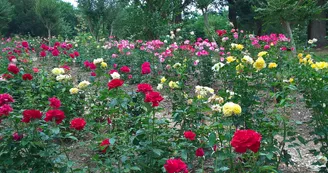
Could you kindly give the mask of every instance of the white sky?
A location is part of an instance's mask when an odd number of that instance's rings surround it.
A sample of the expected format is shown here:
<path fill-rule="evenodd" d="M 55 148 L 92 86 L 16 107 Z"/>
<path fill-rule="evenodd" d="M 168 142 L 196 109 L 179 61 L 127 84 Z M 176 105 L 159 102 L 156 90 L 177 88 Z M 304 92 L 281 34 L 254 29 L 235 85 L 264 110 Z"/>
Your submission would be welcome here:
<path fill-rule="evenodd" d="M 77 0 L 62 0 L 62 1 L 71 3 L 74 7 L 77 7 L 78 3 L 77 4 Z"/>

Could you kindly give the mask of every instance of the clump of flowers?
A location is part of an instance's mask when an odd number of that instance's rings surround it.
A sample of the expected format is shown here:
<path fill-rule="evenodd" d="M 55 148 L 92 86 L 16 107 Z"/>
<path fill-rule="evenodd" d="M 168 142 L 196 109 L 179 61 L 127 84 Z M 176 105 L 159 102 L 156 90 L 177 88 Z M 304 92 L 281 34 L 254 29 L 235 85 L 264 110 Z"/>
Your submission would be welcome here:
<path fill-rule="evenodd" d="M 228 117 L 233 115 L 237 115 L 241 114 L 242 110 L 240 106 L 241 105 L 236 104 L 232 102 L 228 102 L 224 104 L 222 108 L 223 113 L 225 117 Z"/>
<path fill-rule="evenodd" d="M 33 110 L 34 109 L 30 110 L 24 110 L 22 114 L 23 114 L 23 117 L 22 122 L 27 123 L 29 123 L 31 120 L 40 119 L 42 118 L 42 112 L 38 110 Z"/>
<path fill-rule="evenodd" d="M 234 147 L 236 153 L 245 153 L 248 149 L 254 152 L 255 153 L 259 151 L 261 140 L 262 138 L 260 134 L 253 130 L 237 130 L 234 134 L 231 142 L 231 146 Z"/>
<path fill-rule="evenodd" d="M 195 89 L 195 93 L 197 94 L 197 98 L 199 99 L 203 98 L 209 94 L 213 94 L 212 95 L 214 94 L 214 89 L 208 87 L 200 86 L 196 86 Z"/>

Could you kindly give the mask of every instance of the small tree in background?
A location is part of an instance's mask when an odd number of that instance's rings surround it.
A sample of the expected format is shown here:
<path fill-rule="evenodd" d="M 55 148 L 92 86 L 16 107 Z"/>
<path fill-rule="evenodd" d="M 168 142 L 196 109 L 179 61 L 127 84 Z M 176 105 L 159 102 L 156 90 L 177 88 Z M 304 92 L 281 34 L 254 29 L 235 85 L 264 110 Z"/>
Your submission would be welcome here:
<path fill-rule="evenodd" d="M 11 20 L 12 14 L 12 10 L 13 8 L 10 3 L 6 0 L 0 0 L 0 31 L 1 31 L 6 28 L 8 24 Z"/>
<path fill-rule="evenodd" d="M 57 0 L 37 0 L 36 2 L 35 9 L 36 13 L 39 17 L 42 22 L 47 29 L 48 31 L 48 35 L 49 43 L 50 45 L 51 34 L 52 30 L 54 30 L 60 22 L 60 10 L 57 2 L 55 1 Z"/>
<path fill-rule="evenodd" d="M 300 21 L 308 21 L 313 18 L 317 15 L 321 13 L 325 6 L 319 6 L 316 0 L 267 0 L 264 4 L 262 0 L 257 0 L 260 5 L 260 7 L 255 10 L 258 14 L 258 18 L 262 18 L 265 23 L 263 24 L 281 23 L 291 40 L 291 46 L 294 47 L 293 53 L 296 55 L 296 46 L 294 41 L 292 32 L 291 23 L 297 23 Z"/>

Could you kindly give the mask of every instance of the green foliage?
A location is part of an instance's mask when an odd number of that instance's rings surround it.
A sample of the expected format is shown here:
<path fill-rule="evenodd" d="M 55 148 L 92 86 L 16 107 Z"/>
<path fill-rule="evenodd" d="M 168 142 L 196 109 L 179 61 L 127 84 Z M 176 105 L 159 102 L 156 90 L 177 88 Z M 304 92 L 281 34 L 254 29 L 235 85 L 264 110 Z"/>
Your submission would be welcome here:
<path fill-rule="evenodd" d="M 35 11 L 38 16 L 46 28 L 47 28 L 49 38 L 50 40 L 51 32 L 55 27 L 57 27 L 60 21 L 60 12 L 58 2 L 55 0 L 37 0 L 35 6 Z"/>
<path fill-rule="evenodd" d="M 0 0 L 0 34 L 2 30 L 7 28 L 8 23 L 11 21 L 12 15 L 13 6 L 7 1 L 9 0 Z"/>

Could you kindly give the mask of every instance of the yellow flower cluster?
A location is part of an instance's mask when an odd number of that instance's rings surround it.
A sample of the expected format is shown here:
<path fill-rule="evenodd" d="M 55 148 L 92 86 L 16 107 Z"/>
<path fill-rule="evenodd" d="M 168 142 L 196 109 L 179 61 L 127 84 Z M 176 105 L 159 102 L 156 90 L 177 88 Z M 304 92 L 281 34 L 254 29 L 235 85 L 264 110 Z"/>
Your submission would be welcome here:
<path fill-rule="evenodd" d="M 266 67 L 266 63 L 262 57 L 261 56 L 254 62 L 253 67 L 259 71 L 260 70 Z"/>
<path fill-rule="evenodd" d="M 223 112 L 223 114 L 226 118 L 227 117 L 234 115 L 238 115 L 241 114 L 242 110 L 240 106 L 241 105 L 236 104 L 232 102 L 228 102 L 224 104 L 222 108 Z"/>
<path fill-rule="evenodd" d="M 316 71 L 324 69 L 328 68 L 328 62 L 317 62 L 313 64 L 312 63 L 311 67 L 316 70 L 318 70 Z"/>
<path fill-rule="evenodd" d="M 307 54 L 303 59 L 303 54 L 301 53 L 298 54 L 299 62 L 301 64 L 307 64 L 307 63 L 311 65 L 313 64 L 313 60 L 310 54 Z"/>
<path fill-rule="evenodd" d="M 235 49 L 240 50 L 244 49 L 244 46 L 242 44 L 238 44 L 232 43 L 231 45 L 232 49 Z"/>

